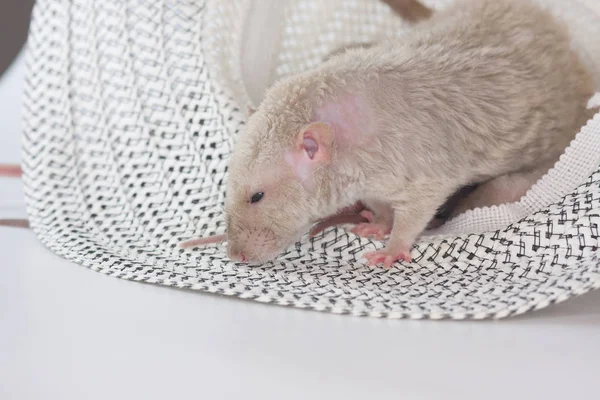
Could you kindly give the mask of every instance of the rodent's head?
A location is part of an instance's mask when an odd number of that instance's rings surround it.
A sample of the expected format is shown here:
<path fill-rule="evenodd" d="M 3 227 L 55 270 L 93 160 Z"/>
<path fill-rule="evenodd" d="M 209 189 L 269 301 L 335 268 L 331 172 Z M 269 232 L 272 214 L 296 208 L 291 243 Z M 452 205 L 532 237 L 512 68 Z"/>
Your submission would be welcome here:
<path fill-rule="evenodd" d="M 225 209 L 229 258 L 236 261 L 249 262 L 263 262 L 274 258 L 306 232 L 309 226 L 318 216 L 315 211 L 328 193 L 328 172 L 326 167 L 331 160 L 333 135 L 331 127 L 323 123 L 310 123 L 310 117 L 288 112 L 261 109 L 251 115 L 245 130 L 237 140 L 230 162 Z"/>

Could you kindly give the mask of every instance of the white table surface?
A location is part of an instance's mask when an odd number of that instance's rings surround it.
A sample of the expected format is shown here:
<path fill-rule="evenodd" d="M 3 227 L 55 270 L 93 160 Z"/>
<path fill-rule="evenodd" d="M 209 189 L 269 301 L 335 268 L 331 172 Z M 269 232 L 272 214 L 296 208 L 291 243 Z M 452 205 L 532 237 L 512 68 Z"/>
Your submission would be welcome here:
<path fill-rule="evenodd" d="M 596 398 L 600 368 L 600 292 L 594 292 L 539 312 L 499 322 L 390 321 L 323 314 L 120 280 L 94 272 L 57 257 L 44 248 L 29 230 L 0 227 L 0 399 L 77 399 L 369 399 L 557 399 Z M 19 113 L 24 65 L 21 57 L 0 83 L 0 162 L 19 161 Z M 21 183 L 0 178 L 0 217 L 24 217 Z"/>

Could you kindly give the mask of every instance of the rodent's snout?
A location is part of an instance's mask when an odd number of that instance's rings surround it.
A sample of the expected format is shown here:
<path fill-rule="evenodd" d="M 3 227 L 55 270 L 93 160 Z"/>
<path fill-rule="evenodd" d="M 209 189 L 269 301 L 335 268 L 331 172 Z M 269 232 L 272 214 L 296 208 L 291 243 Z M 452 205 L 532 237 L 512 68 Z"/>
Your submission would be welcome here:
<path fill-rule="evenodd" d="M 238 262 L 244 262 L 248 261 L 248 259 L 245 254 L 241 251 L 232 247 L 229 247 L 227 252 L 228 254 L 228 258 L 233 261 Z"/>
<path fill-rule="evenodd" d="M 272 234 L 264 234 L 251 230 L 232 231 L 232 234 L 228 234 L 227 254 L 229 259 L 235 262 L 256 263 L 260 263 L 276 257 L 281 250 L 279 244 L 274 238 Z"/>
<path fill-rule="evenodd" d="M 227 256 L 231 261 L 236 262 L 249 263 L 262 261 L 261 257 L 259 257 L 255 248 L 256 244 L 250 243 L 246 240 L 237 238 L 233 238 L 232 240 L 228 240 Z"/>
<path fill-rule="evenodd" d="M 254 263 L 263 262 L 269 258 L 262 247 L 257 245 L 256 243 L 243 243 L 243 245 L 240 245 L 228 243 L 227 255 L 230 260 L 234 262 L 250 263 Z"/>

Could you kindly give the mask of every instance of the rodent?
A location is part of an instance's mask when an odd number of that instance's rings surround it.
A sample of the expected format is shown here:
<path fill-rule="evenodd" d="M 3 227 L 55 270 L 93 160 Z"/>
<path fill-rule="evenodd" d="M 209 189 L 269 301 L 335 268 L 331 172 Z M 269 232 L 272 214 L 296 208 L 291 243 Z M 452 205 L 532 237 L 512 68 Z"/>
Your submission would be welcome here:
<path fill-rule="evenodd" d="M 229 258 L 236 261 L 261 262 L 272 259 L 302 236 L 315 222 L 362 202 L 367 208 L 362 215 L 365 220 L 352 230 L 359 235 L 389 235 L 385 249 L 365 254 L 371 265 L 391 266 L 397 260 L 410 261 L 410 249 L 442 204 L 460 188 L 473 184 L 491 182 L 503 175 L 529 173 L 556 160 L 592 112 L 585 107 L 594 90 L 592 77 L 572 49 L 566 27 L 547 12 L 526 0 L 458 0 L 451 6 L 417 25 L 400 40 L 391 40 L 366 48 L 350 49 L 328 60 L 316 69 L 277 81 L 266 93 L 263 101 L 249 119 L 244 132 L 237 138 L 230 161 L 225 210 Z"/>

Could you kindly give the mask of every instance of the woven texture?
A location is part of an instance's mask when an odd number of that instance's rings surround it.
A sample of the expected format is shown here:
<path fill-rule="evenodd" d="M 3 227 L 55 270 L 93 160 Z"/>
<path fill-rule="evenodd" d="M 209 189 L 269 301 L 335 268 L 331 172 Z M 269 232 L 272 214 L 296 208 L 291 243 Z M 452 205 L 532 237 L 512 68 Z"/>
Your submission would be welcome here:
<path fill-rule="evenodd" d="M 24 176 L 30 222 L 40 240 L 55 253 L 92 269 L 121 278 L 237 296 L 258 301 L 340 313 L 393 318 L 499 318 L 547 306 L 600 286 L 600 262 L 598 255 L 600 212 L 600 115 L 588 122 L 557 165 L 518 204 L 472 211 L 422 240 L 416 245 L 413 262 L 388 270 L 365 267 L 360 257 L 363 252 L 383 247 L 384 243 L 360 238 L 341 228 L 327 230 L 311 241 L 304 239 L 274 261 L 255 268 L 229 262 L 222 246 L 191 250 L 178 250 L 177 243 L 190 237 L 224 232 L 223 203 L 228 158 L 236 135 L 243 131 L 243 108 L 260 98 L 260 90 L 277 78 L 315 66 L 330 52 L 346 44 L 371 41 L 411 29 L 376 0 L 285 1 L 237 0 L 37 0 L 31 29 L 24 111 Z M 570 23 L 576 49 L 600 78 L 600 11 L 594 0 L 570 2 L 568 10 L 559 0 L 542 2 Z M 250 50 L 265 47 L 261 76 L 254 76 L 243 60 L 253 59 Z M 261 7 L 271 7 L 272 16 L 263 19 L 264 35 L 251 35 Z M 450 1 L 428 1 L 429 6 L 444 7 Z"/>

